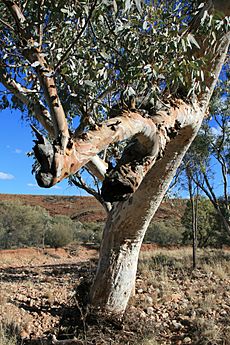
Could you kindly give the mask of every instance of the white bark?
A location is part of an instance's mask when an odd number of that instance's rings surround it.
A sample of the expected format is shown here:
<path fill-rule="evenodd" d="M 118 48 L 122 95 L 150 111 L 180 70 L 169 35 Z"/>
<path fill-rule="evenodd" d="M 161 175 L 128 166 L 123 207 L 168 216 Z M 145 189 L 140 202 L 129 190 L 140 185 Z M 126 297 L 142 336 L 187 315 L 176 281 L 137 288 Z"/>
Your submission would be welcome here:
<path fill-rule="evenodd" d="M 100 258 L 96 277 L 91 292 L 91 296 L 92 304 L 100 307 L 114 314 L 122 314 L 126 308 L 135 280 L 138 257 L 142 241 L 149 224 L 169 186 L 170 183 L 185 153 L 192 142 L 202 122 L 202 115 L 200 111 L 194 114 L 194 125 L 186 126 L 177 137 L 170 142 L 166 149 L 164 157 L 155 164 L 145 177 L 136 193 L 126 201 L 115 205 L 110 214 L 104 230 L 103 240 L 101 245 Z"/>
<path fill-rule="evenodd" d="M 104 161 L 98 156 L 97 155 L 93 157 L 92 157 L 90 161 L 87 163 L 87 167 L 91 172 L 93 174 L 100 180 L 103 180 L 105 176 L 107 168 L 108 168 L 108 164 Z"/>

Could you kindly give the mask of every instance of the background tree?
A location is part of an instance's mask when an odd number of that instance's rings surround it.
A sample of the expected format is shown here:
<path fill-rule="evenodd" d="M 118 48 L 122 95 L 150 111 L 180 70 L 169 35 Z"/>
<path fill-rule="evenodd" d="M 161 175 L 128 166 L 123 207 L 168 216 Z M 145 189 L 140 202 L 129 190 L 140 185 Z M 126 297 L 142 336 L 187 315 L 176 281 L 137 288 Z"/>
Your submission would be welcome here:
<path fill-rule="evenodd" d="M 224 17 L 230 14 L 229 6 L 218 0 L 208 1 L 203 5 L 199 2 L 177 1 L 147 2 L 136 0 L 94 1 L 90 4 L 84 1 L 56 1 L 42 0 L 31 2 L 2 0 L 0 4 L 1 16 L 1 29 L 0 80 L 4 86 L 3 107 L 18 107 L 31 118 L 37 138 L 34 151 L 37 161 L 34 168 L 38 184 L 43 187 L 50 187 L 86 166 L 90 173 L 103 181 L 102 186 L 98 191 L 108 212 L 108 218 L 104 230 L 97 273 L 91 291 L 91 303 L 114 313 L 123 313 L 134 285 L 139 250 L 146 230 L 166 191 L 183 157 L 197 133 L 205 114 L 228 50 L 229 42 L 229 20 Z M 36 121 L 44 127 L 40 132 Z M 79 121 L 71 121 L 75 115 Z"/>
<path fill-rule="evenodd" d="M 181 182 L 183 186 L 183 175 L 188 183 L 190 195 L 191 198 L 191 190 L 196 186 L 210 201 L 216 210 L 222 222 L 222 226 L 226 236 L 230 236 L 230 224 L 228 180 L 229 172 L 230 132 L 229 119 L 230 121 L 229 106 L 229 80 L 219 81 L 219 84 L 215 91 L 214 97 L 210 107 L 210 111 L 211 115 L 206 119 L 193 143 L 184 158 L 178 172 L 178 177 L 181 173 Z"/>
<path fill-rule="evenodd" d="M 221 227 L 221 222 L 215 209 L 209 200 L 203 197 L 199 197 L 198 202 L 198 211 L 197 234 L 197 241 L 200 248 L 204 247 L 213 246 L 220 247 L 224 244 L 227 244 L 226 238 L 223 238 Z M 184 214 L 182 218 L 182 224 L 186 229 L 183 235 L 183 242 L 188 245 L 192 239 L 192 229 L 193 225 L 192 206 L 191 201 L 188 201 L 186 209 Z"/>
<path fill-rule="evenodd" d="M 45 233 L 45 244 L 54 247 L 62 247 L 68 244 L 73 241 L 74 237 L 74 234 L 76 230 L 76 226 L 75 224 L 69 217 L 65 216 L 59 216 L 56 216 L 51 219 L 49 224 Z"/>

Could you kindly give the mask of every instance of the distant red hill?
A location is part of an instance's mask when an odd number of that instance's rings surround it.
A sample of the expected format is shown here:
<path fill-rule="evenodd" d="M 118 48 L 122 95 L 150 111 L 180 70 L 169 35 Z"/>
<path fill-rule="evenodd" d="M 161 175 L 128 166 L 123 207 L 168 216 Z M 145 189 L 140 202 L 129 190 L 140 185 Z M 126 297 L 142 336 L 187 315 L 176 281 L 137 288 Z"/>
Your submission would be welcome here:
<path fill-rule="evenodd" d="M 74 220 L 84 222 L 103 222 L 106 218 L 106 213 L 100 203 L 96 199 L 92 197 L 72 196 L 31 195 L 5 194 L 0 194 L 0 201 L 17 201 L 22 203 L 26 205 L 35 206 L 40 206 L 45 208 L 52 215 L 65 215 L 70 217 Z M 179 220 L 183 213 L 185 208 L 186 200 L 182 199 L 170 199 L 161 204 L 153 220 Z"/>

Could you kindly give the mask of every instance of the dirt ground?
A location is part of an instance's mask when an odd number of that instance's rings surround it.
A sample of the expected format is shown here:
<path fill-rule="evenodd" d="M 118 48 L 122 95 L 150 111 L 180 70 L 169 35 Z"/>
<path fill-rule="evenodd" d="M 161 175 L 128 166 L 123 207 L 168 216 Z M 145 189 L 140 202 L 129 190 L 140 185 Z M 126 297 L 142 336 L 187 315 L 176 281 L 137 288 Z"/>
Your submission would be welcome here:
<path fill-rule="evenodd" d="M 90 246 L 86 247 L 77 245 L 64 249 L 44 249 L 28 248 L 0 251 L 0 341 L 1 345 L 25 344 L 29 345 L 46 344 L 62 345 L 62 340 L 74 339 L 70 345 L 116 345 L 120 344 L 137 345 L 180 345 L 184 344 L 205 345 L 230 345 L 230 250 L 221 250 L 200 251 L 198 259 L 199 266 L 196 271 L 191 271 L 191 249 L 183 248 L 163 249 L 150 245 L 143 245 L 139 265 L 136 284 L 136 296 L 131 299 L 125 316 L 122 320 L 111 320 L 105 315 L 96 314 L 87 307 L 87 291 L 95 273 L 98 255 L 98 251 Z M 16 335 L 14 343 L 1 340 L 1 324 L 5 327 L 7 334 Z"/>

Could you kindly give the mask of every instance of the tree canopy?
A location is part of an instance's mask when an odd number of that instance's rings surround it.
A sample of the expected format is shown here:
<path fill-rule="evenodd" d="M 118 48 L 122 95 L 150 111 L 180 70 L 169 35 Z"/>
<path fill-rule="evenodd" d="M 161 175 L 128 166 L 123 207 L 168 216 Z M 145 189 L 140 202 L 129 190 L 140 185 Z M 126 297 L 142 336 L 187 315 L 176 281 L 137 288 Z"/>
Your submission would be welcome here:
<path fill-rule="evenodd" d="M 210 11 L 210 4 L 201 4 L 196 1 L 174 1 L 154 2 L 135 0 L 91 1 L 58 1 L 54 2 L 46 0 L 13 2 L 4 0 L 0 4 L 2 16 L 0 23 L 1 34 L 0 71 L 0 80 L 6 89 L 1 90 L 1 108 L 19 108 L 39 130 L 48 130 L 49 136 L 69 138 L 69 130 L 75 131 L 76 136 L 100 125 L 108 117 L 119 115 L 126 109 L 142 109 L 142 114 L 153 115 L 158 111 L 169 111 L 176 98 L 184 99 L 192 101 L 195 95 L 200 97 L 207 87 L 206 79 L 212 76 L 212 71 L 206 64 L 208 58 L 218 50 L 218 37 L 228 31 L 229 20 L 217 11 Z M 120 160 L 124 145 L 116 144 L 116 141 L 122 142 L 127 136 L 121 136 L 110 145 L 104 145 L 108 149 L 95 152 L 107 157 L 107 161 L 114 163 Z M 203 50 L 200 46 L 203 39 L 212 43 Z M 38 149 L 36 154 L 38 161 L 44 158 L 44 152 Z M 67 118 L 69 129 L 63 118 Z M 34 170 L 40 169 L 38 163 Z M 39 126 L 37 120 L 42 124 L 43 128 Z M 49 158 L 47 164 L 51 164 Z"/>

